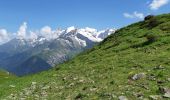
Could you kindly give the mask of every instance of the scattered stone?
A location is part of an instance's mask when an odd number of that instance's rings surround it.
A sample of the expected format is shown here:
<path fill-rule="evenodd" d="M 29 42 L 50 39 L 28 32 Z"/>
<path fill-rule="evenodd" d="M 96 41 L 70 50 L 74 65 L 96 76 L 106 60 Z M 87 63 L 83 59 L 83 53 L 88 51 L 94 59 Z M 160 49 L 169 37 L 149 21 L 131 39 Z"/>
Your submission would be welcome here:
<path fill-rule="evenodd" d="M 32 82 L 31 85 L 30 89 L 33 90 L 37 89 L 36 88 L 36 86 L 37 82 Z"/>
<path fill-rule="evenodd" d="M 148 85 L 144 85 L 146 84 L 142 85 L 142 86 L 144 89 L 149 90 L 149 89 Z"/>
<path fill-rule="evenodd" d="M 138 86 L 147 90 L 149 90 L 148 84 L 147 84 L 141 83 L 143 84 L 136 84 L 136 86 Z"/>
<path fill-rule="evenodd" d="M 166 82 L 162 80 L 161 80 L 157 80 L 157 83 L 160 84 L 162 84 Z"/>
<path fill-rule="evenodd" d="M 41 94 L 42 95 L 45 97 L 47 97 L 48 96 L 46 91 L 42 91 Z"/>
<path fill-rule="evenodd" d="M 74 81 L 78 79 L 76 76 L 75 78 L 73 78 Z"/>
<path fill-rule="evenodd" d="M 129 100 L 125 97 L 127 96 L 119 96 L 119 100 Z"/>
<path fill-rule="evenodd" d="M 170 98 L 170 89 L 165 88 L 165 94 L 163 96 L 167 98 Z"/>
<path fill-rule="evenodd" d="M 65 81 L 67 78 L 65 77 L 61 80 Z"/>
<path fill-rule="evenodd" d="M 76 84 L 73 83 L 69 84 L 69 87 L 71 87 L 75 85 Z"/>
<path fill-rule="evenodd" d="M 163 88 L 161 87 L 159 88 L 160 92 L 164 94 L 163 97 L 170 98 L 170 88 Z"/>
<path fill-rule="evenodd" d="M 81 100 L 83 98 L 83 94 L 79 93 L 75 98 L 75 100 Z"/>
<path fill-rule="evenodd" d="M 103 97 L 112 97 L 112 94 L 110 93 L 101 93 L 100 96 Z"/>
<path fill-rule="evenodd" d="M 42 90 L 46 90 L 50 88 L 50 86 L 46 86 L 42 88 Z"/>
<path fill-rule="evenodd" d="M 149 80 L 154 81 L 156 80 L 156 76 L 154 74 L 150 74 L 148 77 Z"/>
<path fill-rule="evenodd" d="M 162 70 L 166 68 L 162 67 L 162 65 L 161 65 L 154 67 L 154 70 Z"/>
<path fill-rule="evenodd" d="M 35 85 L 37 84 L 37 82 L 33 82 L 30 84 Z"/>
<path fill-rule="evenodd" d="M 163 96 L 167 98 L 170 98 L 170 93 L 168 92 L 163 95 Z"/>
<path fill-rule="evenodd" d="M 149 98 L 153 100 L 162 100 L 162 96 L 158 95 L 150 95 Z"/>
<path fill-rule="evenodd" d="M 79 80 L 79 83 L 84 83 L 84 80 Z"/>
<path fill-rule="evenodd" d="M 98 89 L 96 88 L 90 88 L 90 91 L 96 91 Z"/>
<path fill-rule="evenodd" d="M 138 98 L 143 99 L 143 95 L 144 97 L 143 93 L 134 93 L 134 96 Z"/>
<path fill-rule="evenodd" d="M 118 97 L 114 94 L 112 94 L 112 98 L 116 98 Z"/>
<path fill-rule="evenodd" d="M 138 73 L 140 74 L 136 74 L 132 76 L 132 80 L 138 80 L 143 78 L 146 77 L 145 73 Z"/>
<path fill-rule="evenodd" d="M 26 100 L 26 98 L 20 98 L 20 100 Z"/>
<path fill-rule="evenodd" d="M 149 72 L 151 72 L 151 70 L 146 70 Z"/>
<path fill-rule="evenodd" d="M 166 79 L 169 81 L 170 81 L 170 78 Z"/>
<path fill-rule="evenodd" d="M 15 85 L 8 85 L 12 88 L 15 88 Z"/>

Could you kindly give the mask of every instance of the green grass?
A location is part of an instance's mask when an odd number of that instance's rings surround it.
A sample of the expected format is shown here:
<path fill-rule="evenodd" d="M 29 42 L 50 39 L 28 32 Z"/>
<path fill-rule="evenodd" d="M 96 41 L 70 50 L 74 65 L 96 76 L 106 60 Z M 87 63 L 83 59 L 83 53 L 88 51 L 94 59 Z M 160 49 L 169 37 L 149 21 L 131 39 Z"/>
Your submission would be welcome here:
<path fill-rule="evenodd" d="M 7 72 L 3 70 L 0 70 L 0 84 L 2 84 L 4 82 L 11 80 L 13 78 L 15 78 L 15 76 L 10 74 Z"/>
<path fill-rule="evenodd" d="M 56 100 L 65 99 L 71 100 L 74 99 L 81 99 L 85 100 L 89 99 L 96 100 L 114 99 L 117 100 L 119 96 L 125 96 L 131 100 L 140 99 L 135 95 L 139 94 L 143 94 L 143 98 L 149 98 L 150 95 L 164 95 L 159 91 L 159 87 L 166 87 L 170 88 L 170 82 L 166 79 L 170 78 L 170 29 L 170 14 L 163 14 L 165 15 L 160 15 L 153 18 L 159 23 L 151 27 L 149 25 L 149 21 L 144 21 L 136 23 L 126 27 L 119 30 L 114 34 L 110 36 L 101 43 L 92 49 L 82 53 L 77 56 L 73 59 L 65 63 L 60 65 L 53 69 L 33 75 L 12 79 L 0 84 L 0 99 L 7 98 L 13 98 L 9 95 L 14 94 L 13 99 L 21 98 L 25 98 L 29 100 L 37 98 L 41 99 L 45 98 L 51 100 L 58 99 Z M 135 81 L 130 79 L 133 75 L 139 73 L 145 73 L 146 77 Z M 155 69 L 155 67 L 162 65 L 164 69 Z M 31 86 L 32 82 L 36 82 L 36 86 L 32 85 Z M 150 38 L 146 38 L 149 36 L 152 40 L 154 37 L 154 41 L 150 41 Z M 14 85 L 15 87 L 11 89 L 10 85 Z M 161 79 L 162 83 L 158 83 Z M 26 93 L 31 90 L 31 93 Z"/>

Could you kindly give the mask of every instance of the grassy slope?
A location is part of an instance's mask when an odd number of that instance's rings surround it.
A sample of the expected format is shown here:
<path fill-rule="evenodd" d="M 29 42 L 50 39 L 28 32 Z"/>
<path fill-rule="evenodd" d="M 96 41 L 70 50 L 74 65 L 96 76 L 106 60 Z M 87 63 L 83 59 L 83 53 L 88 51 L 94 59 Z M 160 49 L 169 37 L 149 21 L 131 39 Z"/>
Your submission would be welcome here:
<path fill-rule="evenodd" d="M 10 81 L 16 78 L 15 76 L 10 74 L 7 72 L 3 70 L 0 70 L 0 96 L 2 91 L 1 88 L 5 87 L 4 86 L 5 83 L 6 85 L 6 82 Z"/>
<path fill-rule="evenodd" d="M 0 69 L 0 84 L 1 84 L 14 78 L 15 78 L 15 76 L 10 74 L 9 73 L 5 71 Z"/>
<path fill-rule="evenodd" d="M 110 36 L 106 39 L 99 45 L 90 50 L 83 53 L 79 55 L 70 61 L 63 64 L 59 66 L 61 68 L 58 68 L 43 72 L 35 75 L 19 78 L 9 81 L 7 81 L 3 84 L 1 84 L 0 93 L 0 98 L 13 98 L 9 95 L 14 93 L 13 100 L 16 96 L 20 98 L 23 97 L 29 99 L 37 98 L 58 99 L 76 99 L 80 98 L 85 99 L 104 99 L 115 98 L 115 99 L 119 96 L 123 95 L 132 100 L 138 98 L 134 95 L 140 94 L 144 95 L 143 98 L 149 98 L 150 95 L 162 95 L 159 90 L 159 87 L 170 87 L 170 82 L 166 81 L 170 76 L 170 27 L 170 14 L 166 14 L 155 17 L 159 24 L 158 24 L 152 28 L 148 26 L 149 21 L 142 22 L 136 23 L 126 27 L 119 30 L 113 35 Z M 146 77 L 142 79 L 134 81 L 128 78 L 137 73 L 145 73 Z M 149 43 L 147 37 L 151 36 L 157 39 L 153 43 Z M 163 69 L 158 69 L 154 70 L 155 67 L 161 65 L 165 68 Z M 16 86 L 14 89 L 8 86 L 12 84 Z M 163 81 L 161 84 L 156 81 Z M 155 77 L 154 81 L 151 77 Z M 31 85 L 32 82 L 36 82 L 36 84 L 34 83 Z"/>

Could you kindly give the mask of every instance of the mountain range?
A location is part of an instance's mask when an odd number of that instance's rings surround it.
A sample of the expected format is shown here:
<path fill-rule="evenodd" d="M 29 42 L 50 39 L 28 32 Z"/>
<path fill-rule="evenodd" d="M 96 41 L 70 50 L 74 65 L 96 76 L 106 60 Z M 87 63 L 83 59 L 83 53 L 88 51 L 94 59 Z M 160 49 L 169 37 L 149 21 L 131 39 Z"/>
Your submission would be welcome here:
<path fill-rule="evenodd" d="M 77 54 L 87 49 L 89 49 L 100 42 L 104 39 L 111 34 L 115 32 L 115 29 L 109 29 L 101 31 L 98 31 L 95 29 L 90 28 L 78 29 L 74 27 L 70 27 L 64 30 L 59 29 L 51 34 L 49 36 L 48 34 L 35 36 L 34 35 L 30 38 L 27 38 L 21 35 L 21 36 L 12 39 L 6 43 L 1 45 L 0 46 L 0 68 L 5 70 L 18 76 L 22 76 L 24 75 L 31 74 L 50 69 L 51 67 L 64 62 L 75 56 Z"/>

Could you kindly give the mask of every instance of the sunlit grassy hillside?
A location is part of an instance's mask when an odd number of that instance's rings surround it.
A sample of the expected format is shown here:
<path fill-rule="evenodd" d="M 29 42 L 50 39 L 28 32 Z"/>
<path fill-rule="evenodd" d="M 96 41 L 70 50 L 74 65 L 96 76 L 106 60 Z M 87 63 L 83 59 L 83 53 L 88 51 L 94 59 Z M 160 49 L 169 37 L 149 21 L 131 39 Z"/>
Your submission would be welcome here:
<path fill-rule="evenodd" d="M 80 54 L 73 59 L 65 63 L 60 65 L 53 69 L 34 75 L 13 79 L 1 84 L 0 93 L 0 98 L 10 99 L 14 99 L 25 98 L 29 100 L 34 99 L 42 99 L 57 100 L 64 99 L 70 100 L 74 99 L 79 100 L 83 99 L 84 100 L 90 99 L 91 100 L 104 100 L 111 99 L 115 100 L 124 98 L 128 98 L 130 100 L 142 100 L 146 99 L 146 100 L 155 98 L 162 99 L 168 99 L 170 91 L 165 91 L 170 89 L 170 14 L 163 14 L 165 15 L 153 16 L 148 16 L 145 20 L 131 25 L 123 28 L 118 31 L 107 38 L 101 43 L 90 50 Z M 12 84 L 15 87 L 11 87 Z"/>

